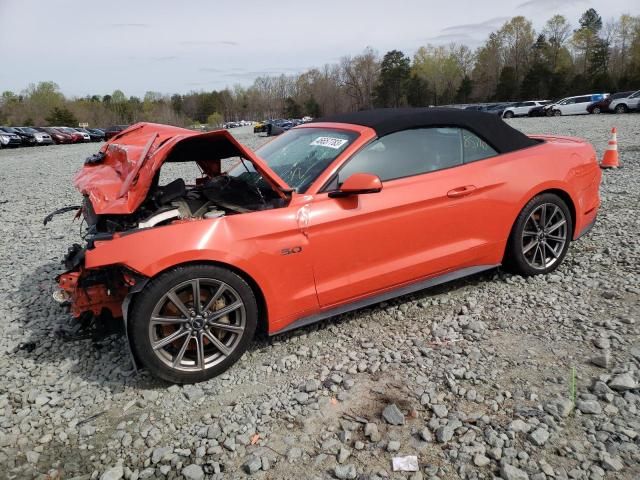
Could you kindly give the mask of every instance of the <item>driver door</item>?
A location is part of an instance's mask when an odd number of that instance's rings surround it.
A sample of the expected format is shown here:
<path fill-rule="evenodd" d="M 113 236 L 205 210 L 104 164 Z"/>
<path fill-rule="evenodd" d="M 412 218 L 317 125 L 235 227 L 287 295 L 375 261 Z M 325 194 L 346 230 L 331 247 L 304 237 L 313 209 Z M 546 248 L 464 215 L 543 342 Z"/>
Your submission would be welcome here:
<path fill-rule="evenodd" d="M 343 198 L 332 198 L 326 193 L 317 194 L 311 205 L 308 233 L 314 256 L 314 273 L 319 303 L 323 308 L 356 300 L 434 275 L 472 264 L 482 257 L 486 239 L 472 233 L 474 223 L 469 218 L 481 218 L 485 213 L 474 192 L 473 164 L 463 165 L 462 136 L 458 128 L 433 128 L 398 132 L 374 141 L 347 161 L 334 181 L 334 189 L 353 173 L 370 173 L 378 175 L 384 183 L 379 193 L 354 195 Z"/>

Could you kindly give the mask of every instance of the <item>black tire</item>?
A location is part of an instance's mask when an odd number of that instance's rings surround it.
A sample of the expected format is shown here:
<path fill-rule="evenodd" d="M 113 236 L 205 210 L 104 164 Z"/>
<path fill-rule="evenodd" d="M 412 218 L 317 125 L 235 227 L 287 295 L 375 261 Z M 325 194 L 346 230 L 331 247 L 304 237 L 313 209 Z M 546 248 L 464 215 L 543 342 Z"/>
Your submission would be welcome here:
<path fill-rule="evenodd" d="M 508 111 L 504 113 L 504 118 L 508 118 L 509 119 L 514 117 L 514 113 L 512 111 Z"/>
<path fill-rule="evenodd" d="M 548 273 L 556 269 L 563 261 L 570 245 L 573 233 L 573 222 L 569 208 L 563 199 L 552 193 L 544 193 L 532 198 L 524 207 L 516 219 L 509 238 L 505 254 L 504 265 L 509 271 L 525 276 L 529 276 Z M 555 236 L 544 233 L 545 237 L 541 238 L 525 234 L 525 227 L 531 229 L 532 215 L 544 207 L 554 212 L 553 207 L 557 207 L 559 212 L 546 222 L 557 220 L 550 228 L 560 223 L 563 218 L 565 222 L 563 233 L 557 237 L 564 237 L 564 242 L 561 247 L 559 241 L 550 239 Z M 542 265 L 536 267 L 532 265 L 529 251 L 531 251 L 531 243 L 536 241 L 544 243 L 545 248 L 541 248 L 540 258 Z M 553 261 L 550 265 L 546 266 L 547 251 L 553 256 Z M 537 248 L 533 253 L 533 259 L 535 264 Z M 551 245 L 556 248 L 552 249 Z"/>
<path fill-rule="evenodd" d="M 601 111 L 600 107 L 594 107 L 592 111 L 593 114 L 600 114 L 601 112 Z"/>
<path fill-rule="evenodd" d="M 253 340 L 258 320 L 258 308 L 254 293 L 245 280 L 230 270 L 212 265 L 197 264 L 173 268 L 151 280 L 135 299 L 128 322 L 128 331 L 132 349 L 138 359 L 153 375 L 173 383 L 194 383 L 204 381 L 221 374 L 239 360 Z M 153 349 L 151 335 L 151 318 L 158 304 L 177 286 L 197 279 L 201 281 L 221 282 L 220 286 L 224 284 L 243 302 L 243 332 L 234 335 L 234 347 L 226 357 L 221 350 L 216 352 L 214 344 L 209 340 L 207 346 L 209 351 L 219 356 L 220 362 L 199 370 L 186 371 L 167 365 Z M 178 339 L 166 345 L 166 348 L 175 348 L 174 344 L 183 340 Z M 190 347 L 192 339 L 190 332 L 185 343 Z M 183 357 L 191 351 L 182 347 Z M 195 349 L 199 348 L 194 335 Z M 193 324 L 187 327 L 191 333 Z M 166 355 L 164 347 L 159 350 Z M 152 328 L 163 328 L 160 324 Z M 181 324 L 179 329 L 186 328 Z"/>
<path fill-rule="evenodd" d="M 615 107 L 615 113 L 620 114 L 627 113 L 628 111 L 628 109 L 626 105 L 624 104 L 620 104 Z"/>
<path fill-rule="evenodd" d="M 561 116 L 562 114 L 563 113 L 559 110 L 553 110 L 553 116 Z"/>

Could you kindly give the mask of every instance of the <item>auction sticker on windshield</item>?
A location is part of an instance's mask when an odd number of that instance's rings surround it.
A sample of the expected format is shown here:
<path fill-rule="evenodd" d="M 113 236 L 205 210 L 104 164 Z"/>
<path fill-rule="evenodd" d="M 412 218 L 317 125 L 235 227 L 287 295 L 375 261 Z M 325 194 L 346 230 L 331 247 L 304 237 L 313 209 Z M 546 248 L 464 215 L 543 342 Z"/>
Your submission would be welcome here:
<path fill-rule="evenodd" d="M 321 146 L 335 149 L 339 149 L 349 141 L 346 139 L 331 137 L 326 137 L 322 136 L 324 137 L 319 137 L 314 140 L 309 144 L 312 146 Z"/>

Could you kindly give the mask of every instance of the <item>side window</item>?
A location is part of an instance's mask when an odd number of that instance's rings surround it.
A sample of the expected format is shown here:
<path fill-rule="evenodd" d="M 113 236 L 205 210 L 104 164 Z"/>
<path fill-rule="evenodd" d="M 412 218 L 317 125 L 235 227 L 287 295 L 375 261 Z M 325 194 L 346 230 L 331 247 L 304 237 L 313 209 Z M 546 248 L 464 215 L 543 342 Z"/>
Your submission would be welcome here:
<path fill-rule="evenodd" d="M 588 96 L 582 96 L 584 97 L 579 97 L 576 99 L 576 103 L 585 103 L 590 102 L 592 101 L 592 97 Z M 598 98 L 594 96 L 594 100 L 598 100 Z"/>
<path fill-rule="evenodd" d="M 472 132 L 463 129 L 462 134 L 464 149 L 464 163 L 468 163 L 487 158 L 492 157 L 498 154 L 496 151 L 483 140 Z"/>
<path fill-rule="evenodd" d="M 530 107 L 535 106 L 535 103 L 533 102 L 524 102 L 523 106 Z"/>
<path fill-rule="evenodd" d="M 338 185 L 355 173 L 369 173 L 377 175 L 383 181 L 411 176 L 452 167 L 463 163 L 463 148 L 460 128 L 425 128 L 398 132 L 387 135 L 376 140 L 354 155 L 338 173 Z"/>

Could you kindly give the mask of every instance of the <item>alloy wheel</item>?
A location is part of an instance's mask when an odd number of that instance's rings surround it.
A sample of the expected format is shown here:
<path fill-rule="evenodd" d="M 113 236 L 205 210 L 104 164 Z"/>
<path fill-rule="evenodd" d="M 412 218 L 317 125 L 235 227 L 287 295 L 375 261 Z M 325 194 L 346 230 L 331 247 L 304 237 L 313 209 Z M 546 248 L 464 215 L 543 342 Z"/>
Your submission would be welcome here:
<path fill-rule="evenodd" d="M 202 371 L 219 364 L 232 354 L 240 342 L 246 326 L 246 315 L 245 306 L 238 292 L 227 283 L 209 278 L 197 278 L 180 283 L 171 289 L 161 297 L 154 307 L 149 323 L 148 331 L 151 347 L 156 356 L 170 368 L 182 371 Z"/>
<path fill-rule="evenodd" d="M 527 264 L 537 270 L 544 270 L 555 264 L 561 256 L 568 239 L 567 219 L 562 209 L 553 203 L 545 203 L 538 206 L 532 211 L 524 225 L 521 241 L 522 253 Z"/>

